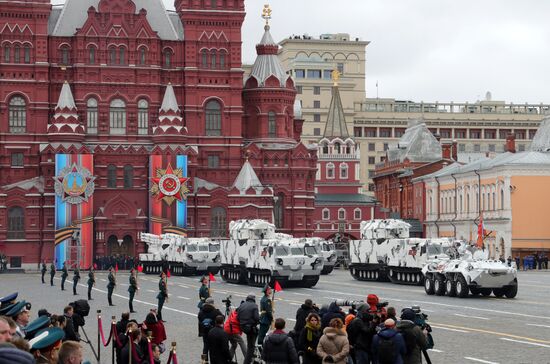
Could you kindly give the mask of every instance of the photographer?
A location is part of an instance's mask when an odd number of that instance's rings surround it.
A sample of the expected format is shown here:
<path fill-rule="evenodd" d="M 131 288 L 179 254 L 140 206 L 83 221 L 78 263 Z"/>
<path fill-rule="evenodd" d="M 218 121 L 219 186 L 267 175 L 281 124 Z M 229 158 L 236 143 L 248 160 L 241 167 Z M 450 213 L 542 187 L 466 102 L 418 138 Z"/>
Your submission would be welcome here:
<path fill-rule="evenodd" d="M 420 327 L 415 324 L 416 313 L 410 308 L 406 308 L 402 310 L 401 317 L 401 321 L 398 322 L 397 327 L 397 331 L 401 333 L 403 336 L 407 350 L 407 352 L 403 357 L 403 364 L 422 364 L 422 351 L 427 349 L 427 342 L 426 335 Z"/>
<path fill-rule="evenodd" d="M 300 333 L 304 328 L 306 324 L 306 318 L 312 313 L 318 313 L 319 310 L 317 306 L 314 305 L 311 299 L 306 299 L 305 301 L 297 311 L 296 314 L 296 322 L 294 328 L 294 330 L 296 337 L 300 337 Z"/>
<path fill-rule="evenodd" d="M 73 320 L 74 309 L 73 307 L 69 305 L 64 308 L 64 315 L 66 320 L 66 324 L 64 329 L 65 335 L 63 341 L 76 341 L 76 342 L 80 341 L 80 336 L 75 329 L 75 326 Z"/>
<path fill-rule="evenodd" d="M 237 309 L 237 318 L 240 324 L 241 329 L 247 335 L 247 351 L 244 364 L 251 364 L 254 355 L 255 343 L 258 334 L 259 314 L 258 306 L 255 302 L 255 295 L 250 293 Z"/>
<path fill-rule="evenodd" d="M 373 316 L 369 312 L 369 305 L 363 304 L 358 307 L 357 316 L 347 327 L 348 340 L 353 348 L 353 355 L 355 359 L 355 364 L 368 364 L 371 357 L 372 357 L 371 350 L 372 340 L 376 332 L 376 327 L 372 324 L 373 320 Z"/>
<path fill-rule="evenodd" d="M 328 327 L 331 321 L 335 318 L 336 318 L 340 319 L 343 324 L 345 320 L 345 314 L 341 309 L 337 302 L 331 302 L 328 308 L 328 310 L 325 314 L 321 316 L 321 329 L 324 330 L 324 328 Z"/>
<path fill-rule="evenodd" d="M 222 316 L 222 313 L 214 305 L 214 300 L 211 296 L 205 300 L 205 301 L 198 315 L 199 331 L 199 336 L 203 338 L 203 349 L 202 353 L 204 358 L 207 360 L 209 347 L 208 340 L 208 333 L 215 325 L 215 320 L 217 316 Z"/>
<path fill-rule="evenodd" d="M 241 350 L 243 357 L 245 357 L 247 351 L 246 346 L 242 337 L 242 331 L 237 316 L 237 311 L 230 309 L 231 302 L 228 297 L 225 302 L 228 307 L 227 313 L 229 311 L 228 317 L 224 325 L 224 331 L 228 334 L 231 345 L 230 350 L 231 359 L 235 357 L 235 352 L 238 345 Z"/>

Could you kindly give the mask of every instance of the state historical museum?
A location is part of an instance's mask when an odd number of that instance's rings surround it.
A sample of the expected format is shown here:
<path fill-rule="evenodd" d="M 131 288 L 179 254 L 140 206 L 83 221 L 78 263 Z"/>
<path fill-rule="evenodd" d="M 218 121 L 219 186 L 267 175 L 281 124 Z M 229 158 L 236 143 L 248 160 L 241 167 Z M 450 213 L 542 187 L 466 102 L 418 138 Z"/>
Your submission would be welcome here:
<path fill-rule="evenodd" d="M 241 218 L 261 218 L 273 221 L 281 232 L 302 236 L 312 235 L 314 228 L 314 187 L 317 159 L 317 148 L 301 144 L 301 110 L 295 106 L 296 91 L 292 80 L 277 60 L 278 45 L 273 41 L 266 21 L 265 32 L 256 48 L 258 55 L 250 75 L 245 80 L 241 62 L 241 28 L 245 15 L 244 0 L 175 0 L 175 11 L 167 11 L 160 0 L 67 0 L 64 5 L 52 7 L 48 0 L 0 1 L 0 172 L 0 252 L 6 255 L 11 266 L 35 267 L 41 259 L 76 262 L 87 268 L 95 256 L 118 254 L 136 255 L 147 249 L 139 239 L 141 232 L 174 232 L 197 236 L 226 237 L 229 221 Z"/>

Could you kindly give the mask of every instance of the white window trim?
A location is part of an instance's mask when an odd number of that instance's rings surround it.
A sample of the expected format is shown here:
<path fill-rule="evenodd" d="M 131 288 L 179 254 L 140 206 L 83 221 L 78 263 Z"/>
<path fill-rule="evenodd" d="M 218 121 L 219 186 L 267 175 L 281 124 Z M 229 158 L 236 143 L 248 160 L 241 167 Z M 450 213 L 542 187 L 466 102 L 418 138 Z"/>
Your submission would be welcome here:
<path fill-rule="evenodd" d="M 354 208 L 354 219 L 357 220 L 361 220 L 362 218 L 362 213 L 360 208 L 356 208 L 355 210 Z M 357 212 L 359 213 L 359 217 L 357 217 Z"/>
<path fill-rule="evenodd" d="M 322 220 L 326 221 L 329 220 L 330 220 L 330 209 L 326 208 L 322 210 Z M 327 215 L 325 218 L 325 213 L 327 213 Z"/>
<path fill-rule="evenodd" d="M 335 165 L 332 163 L 328 163 L 326 166 L 326 178 L 329 179 L 335 179 Z M 329 170 L 331 169 L 333 173 L 332 172 L 332 177 L 329 176 Z"/>
<path fill-rule="evenodd" d="M 346 212 L 344 208 L 340 208 L 338 211 L 338 219 L 341 220 L 345 220 L 346 218 Z M 340 213 L 343 212 L 343 217 L 340 217 Z"/>

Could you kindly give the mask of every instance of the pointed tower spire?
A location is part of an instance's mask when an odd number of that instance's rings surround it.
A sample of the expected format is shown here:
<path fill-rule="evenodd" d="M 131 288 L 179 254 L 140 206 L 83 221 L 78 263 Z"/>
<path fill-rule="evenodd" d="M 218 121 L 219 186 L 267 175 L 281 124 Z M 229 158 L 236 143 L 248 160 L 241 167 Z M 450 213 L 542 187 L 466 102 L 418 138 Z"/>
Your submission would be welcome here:
<path fill-rule="evenodd" d="M 332 78 L 334 82 L 332 89 L 332 99 L 329 108 L 327 120 L 324 133 L 324 137 L 330 139 L 338 137 L 345 140 L 349 135 L 345 119 L 345 116 L 339 91 L 338 82 L 340 75 L 338 71 L 334 70 L 332 73 Z"/>
<path fill-rule="evenodd" d="M 158 126 L 153 127 L 153 133 L 155 136 L 174 135 L 183 135 L 187 134 L 187 130 L 183 123 L 183 121 L 173 87 L 171 83 L 169 83 L 166 88 L 162 104 L 159 110 L 158 122 Z"/>
<path fill-rule="evenodd" d="M 263 190 L 264 186 L 263 186 L 249 161 L 248 162 L 248 156 L 233 184 L 233 187 L 237 188 L 240 192 L 242 194 L 246 193 L 247 190 L 252 187 L 255 188 L 260 188 Z"/>
<path fill-rule="evenodd" d="M 62 87 L 58 101 L 52 121 L 48 126 L 49 140 L 56 139 L 55 135 L 62 135 L 66 141 L 69 134 L 73 140 L 79 140 L 83 139 L 85 132 L 84 127 L 80 124 L 77 109 L 69 83 L 65 81 Z"/>
<path fill-rule="evenodd" d="M 71 89 L 67 81 L 65 81 L 62 87 L 59 99 L 56 108 L 56 113 L 58 109 L 59 110 L 64 110 L 62 109 L 72 110 L 76 111 L 76 107 L 73 96 L 71 90 Z"/>

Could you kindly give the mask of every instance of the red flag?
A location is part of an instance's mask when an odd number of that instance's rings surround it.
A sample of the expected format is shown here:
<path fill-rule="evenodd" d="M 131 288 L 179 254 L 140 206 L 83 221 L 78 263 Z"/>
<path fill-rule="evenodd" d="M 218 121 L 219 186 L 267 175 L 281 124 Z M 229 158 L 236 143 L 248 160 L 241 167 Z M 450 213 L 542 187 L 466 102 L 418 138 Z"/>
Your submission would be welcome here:
<path fill-rule="evenodd" d="M 282 291 L 282 288 L 278 281 L 275 281 L 274 286 L 274 288 L 275 292 L 279 292 Z"/>
<path fill-rule="evenodd" d="M 168 268 L 167 273 L 168 274 L 166 274 L 169 279 L 171 276 L 170 270 Z"/>
<path fill-rule="evenodd" d="M 477 246 L 479 248 L 483 248 L 484 233 L 483 218 L 482 214 L 481 213 L 478 227 Z"/>
<path fill-rule="evenodd" d="M 118 267 L 118 263 L 116 263 L 115 268 L 115 272 L 118 272 L 119 268 Z"/>
<path fill-rule="evenodd" d="M 143 272 L 143 266 L 142 265 L 138 265 L 137 268 L 138 272 Z"/>
<path fill-rule="evenodd" d="M 97 270 L 97 263 L 94 263 L 93 266 L 94 270 Z"/>
<path fill-rule="evenodd" d="M 214 275 L 210 272 L 209 275 L 209 279 L 211 282 L 215 282 L 216 280 Z"/>

